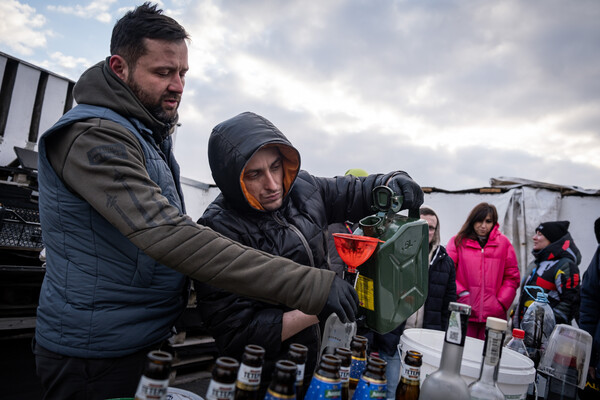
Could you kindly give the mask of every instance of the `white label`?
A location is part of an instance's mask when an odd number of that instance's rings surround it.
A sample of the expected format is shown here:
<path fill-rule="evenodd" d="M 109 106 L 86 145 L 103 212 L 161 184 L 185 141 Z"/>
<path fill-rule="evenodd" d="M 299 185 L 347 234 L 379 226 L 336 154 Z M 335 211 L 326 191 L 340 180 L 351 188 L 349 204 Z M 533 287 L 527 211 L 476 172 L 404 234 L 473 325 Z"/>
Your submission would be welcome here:
<path fill-rule="evenodd" d="M 218 383 L 211 379 L 206 395 L 206 400 L 233 400 L 235 392 L 235 383 L 228 384 Z"/>
<path fill-rule="evenodd" d="M 486 353 L 484 358 L 486 365 L 496 366 L 499 362 L 502 343 L 502 332 L 495 331 L 488 328 L 487 337 L 487 344 Z"/>
<path fill-rule="evenodd" d="M 146 376 L 142 376 L 138 385 L 135 396 L 136 399 L 147 400 L 165 400 L 167 393 L 169 380 L 158 380 L 147 378 Z"/>
<path fill-rule="evenodd" d="M 460 313 L 453 310 L 449 318 L 448 328 L 446 332 L 446 341 L 456 344 L 460 345 L 461 341 L 462 333 L 460 315 Z"/>
<path fill-rule="evenodd" d="M 348 367 L 340 366 L 339 375 L 340 373 L 340 378 L 342 382 L 347 382 L 349 381 L 350 371 L 350 367 Z"/>
<path fill-rule="evenodd" d="M 297 371 L 296 378 L 296 382 L 303 382 L 304 378 L 305 370 L 305 364 L 297 364 Z"/>
<path fill-rule="evenodd" d="M 413 366 L 402 363 L 402 374 L 401 376 L 406 379 L 412 381 L 419 381 L 420 379 L 420 368 L 418 367 Z"/>
<path fill-rule="evenodd" d="M 262 367 L 255 367 L 249 366 L 243 363 L 242 362 L 239 369 L 237 379 L 238 381 L 247 385 L 256 386 L 260 384 L 261 377 Z"/>

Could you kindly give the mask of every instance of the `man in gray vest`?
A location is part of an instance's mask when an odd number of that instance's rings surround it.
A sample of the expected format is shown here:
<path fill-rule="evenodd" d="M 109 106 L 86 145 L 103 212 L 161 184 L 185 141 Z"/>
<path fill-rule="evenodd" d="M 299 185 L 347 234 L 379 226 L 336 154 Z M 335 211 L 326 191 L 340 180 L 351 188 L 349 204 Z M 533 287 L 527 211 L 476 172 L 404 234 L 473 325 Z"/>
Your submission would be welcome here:
<path fill-rule="evenodd" d="M 173 156 L 171 133 L 178 120 L 178 110 L 188 69 L 187 33 L 183 27 L 149 3 L 144 3 L 120 19 L 114 27 L 111 42 L 111 56 L 87 70 L 75 85 L 73 94 L 78 105 L 39 138 L 39 166 L 40 216 L 47 259 L 47 269 L 40 296 L 34 348 L 37 372 L 41 380 L 45 399 L 97 399 L 133 397 L 148 351 L 157 348 L 171 336 L 171 328 L 187 304 L 188 277 L 239 294 L 275 304 L 282 304 L 309 314 L 326 316 L 335 311 L 343 320 L 354 320 L 358 300 L 355 290 L 331 271 L 312 268 L 243 246 L 186 217 L 179 178 L 179 168 Z"/>

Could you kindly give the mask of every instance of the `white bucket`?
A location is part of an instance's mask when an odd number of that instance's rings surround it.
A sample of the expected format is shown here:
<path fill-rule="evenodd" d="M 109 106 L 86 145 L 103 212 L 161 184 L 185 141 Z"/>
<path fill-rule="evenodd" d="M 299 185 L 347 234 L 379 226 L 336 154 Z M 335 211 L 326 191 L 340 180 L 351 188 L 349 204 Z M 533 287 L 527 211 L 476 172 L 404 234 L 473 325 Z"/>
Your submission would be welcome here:
<path fill-rule="evenodd" d="M 169 387 L 166 398 L 168 400 L 204 400 L 201 396 L 195 394 L 195 393 L 185 390 L 179 388 Z"/>
<path fill-rule="evenodd" d="M 504 394 L 506 399 L 524 399 L 528 389 L 528 385 L 534 381 L 536 372 L 533 361 L 527 357 L 507 348 L 503 348 L 498 377 L 498 386 Z M 421 385 L 425 378 L 439 368 L 445 332 L 425 329 L 406 329 L 400 339 L 401 358 L 407 350 L 414 350 L 423 354 L 421 372 Z M 484 341 L 467 336 L 461 366 L 461 375 L 468 385 L 479 377 Z"/>

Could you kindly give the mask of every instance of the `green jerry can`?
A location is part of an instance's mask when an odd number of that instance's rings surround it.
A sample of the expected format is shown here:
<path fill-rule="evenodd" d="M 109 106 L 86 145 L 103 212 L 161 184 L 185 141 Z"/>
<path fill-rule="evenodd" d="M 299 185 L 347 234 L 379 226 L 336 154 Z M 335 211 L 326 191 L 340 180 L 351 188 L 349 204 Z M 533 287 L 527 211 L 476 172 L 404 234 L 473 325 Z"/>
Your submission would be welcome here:
<path fill-rule="evenodd" d="M 377 332 L 384 334 L 396 328 L 423 305 L 427 296 L 428 284 L 428 227 L 427 222 L 419 218 L 419 209 L 409 210 L 408 217 L 398 214 L 402 203 L 402 196 L 396 196 L 388 186 L 377 186 L 372 193 L 376 214 L 366 217 L 359 221 L 359 228 L 352 234 L 334 234 L 337 249 L 341 257 L 347 264 L 360 300 L 359 315 L 366 316 L 366 325 Z M 355 278 L 352 273 L 353 267 L 359 267 Z"/>

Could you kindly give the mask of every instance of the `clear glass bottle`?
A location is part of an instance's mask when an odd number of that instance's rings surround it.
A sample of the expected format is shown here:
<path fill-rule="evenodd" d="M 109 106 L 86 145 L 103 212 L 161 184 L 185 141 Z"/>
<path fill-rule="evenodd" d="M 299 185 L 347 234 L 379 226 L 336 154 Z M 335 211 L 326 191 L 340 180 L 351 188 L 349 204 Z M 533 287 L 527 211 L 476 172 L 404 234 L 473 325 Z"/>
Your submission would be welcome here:
<path fill-rule="evenodd" d="M 352 396 L 352 400 L 386 400 L 387 392 L 387 387 L 386 370 L 387 362 L 378 357 L 371 356 L 368 359 L 367 365 Z"/>
<path fill-rule="evenodd" d="M 488 317 L 486 321 L 486 337 L 483 349 L 483 354 L 479 377 L 478 379 L 469 385 L 469 392 L 471 400 L 504 400 L 505 396 L 499 388 L 497 382 L 501 355 L 507 327 L 507 321 L 498 318 Z"/>
<path fill-rule="evenodd" d="M 295 386 L 297 371 L 297 366 L 293 361 L 287 360 L 280 360 L 276 362 L 275 368 L 270 385 L 264 398 L 264 400 L 295 400 Z"/>
<path fill-rule="evenodd" d="M 230 357 L 218 357 L 212 371 L 212 376 L 205 397 L 206 400 L 234 400 L 237 374 L 239 366 L 238 361 Z"/>
<path fill-rule="evenodd" d="M 450 315 L 442 352 L 439 369 L 427 377 L 422 384 L 420 398 L 430 400 L 469 400 L 470 398 L 467 385 L 460 374 L 468 321 L 471 311 L 471 307 L 465 304 L 454 302 L 449 303 Z"/>
<path fill-rule="evenodd" d="M 235 400 L 257 400 L 259 392 L 261 380 L 262 370 L 264 360 L 265 350 L 263 347 L 254 344 L 250 344 L 245 346 L 241 364 L 238 371 L 236 383 Z"/>
<path fill-rule="evenodd" d="M 296 400 L 304 400 L 304 395 L 305 387 L 304 385 L 305 367 L 307 357 L 308 349 L 307 347 L 301 344 L 297 343 L 291 343 L 290 346 L 287 357 L 287 359 L 297 364 L 296 389 Z"/>
<path fill-rule="evenodd" d="M 163 351 L 155 350 L 148 353 L 142 377 L 140 379 L 135 396 L 135 400 L 140 400 L 153 399 L 162 400 L 166 399 L 169 383 L 169 377 L 171 369 L 171 365 L 173 358 L 170 353 Z"/>
<path fill-rule="evenodd" d="M 418 400 L 420 393 L 420 370 L 422 363 L 422 353 L 410 350 L 406 352 L 404 361 L 402 365 L 401 379 L 399 384 L 396 389 L 395 400 Z"/>

